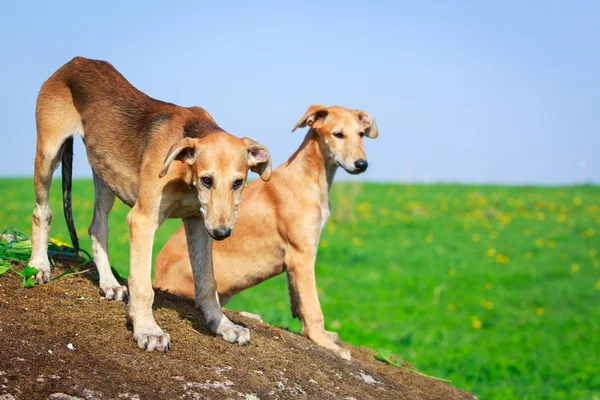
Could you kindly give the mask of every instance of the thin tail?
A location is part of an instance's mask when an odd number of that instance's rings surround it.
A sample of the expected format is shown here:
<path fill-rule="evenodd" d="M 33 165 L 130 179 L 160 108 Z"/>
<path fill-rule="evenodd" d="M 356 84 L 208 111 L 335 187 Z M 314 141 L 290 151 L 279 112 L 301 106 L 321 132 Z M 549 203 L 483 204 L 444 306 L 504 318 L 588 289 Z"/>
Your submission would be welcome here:
<path fill-rule="evenodd" d="M 69 137 L 64 143 L 62 157 L 62 180 L 63 202 L 63 209 L 72 244 L 75 251 L 79 252 L 79 243 L 74 223 L 72 212 L 72 203 L 71 199 L 72 185 L 72 172 L 73 150 L 73 144 L 74 140 L 73 137 Z"/>

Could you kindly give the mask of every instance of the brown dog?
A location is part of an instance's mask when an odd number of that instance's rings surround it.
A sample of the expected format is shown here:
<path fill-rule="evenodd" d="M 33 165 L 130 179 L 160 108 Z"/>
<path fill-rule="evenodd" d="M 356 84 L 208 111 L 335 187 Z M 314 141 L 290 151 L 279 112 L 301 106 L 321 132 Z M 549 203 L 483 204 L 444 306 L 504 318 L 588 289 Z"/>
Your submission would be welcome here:
<path fill-rule="evenodd" d="M 367 164 L 362 140 L 363 136 L 374 138 L 379 134 L 374 120 L 367 112 L 337 107 L 328 107 L 312 105 L 293 130 L 300 127 L 311 126 L 300 148 L 281 166 L 274 171 L 270 183 L 252 182 L 244 193 L 236 230 L 230 240 L 213 244 L 213 259 L 220 301 L 223 305 L 235 294 L 283 272 L 287 272 L 293 316 L 300 318 L 303 324 L 303 334 L 318 344 L 335 351 L 343 357 L 350 359 L 350 353 L 336 345 L 339 340 L 337 334 L 325 331 L 323 314 L 319 302 L 316 287 L 314 266 L 320 235 L 330 213 L 329 193 L 336 170 L 340 166 L 350 173 L 357 174 L 366 170 Z M 156 262 L 154 287 L 192 298 L 194 293 L 192 270 L 188 258 L 184 256 L 185 240 L 183 230 L 179 229 L 159 253 Z"/>
<path fill-rule="evenodd" d="M 92 239 L 94 257 L 100 276 L 100 287 L 107 298 L 120 300 L 127 297 L 127 289 L 119 285 L 111 271 L 107 253 L 108 217 L 116 196 L 133 209 L 126 217 L 130 230 L 130 267 L 129 288 L 131 296 L 128 311 L 133 323 L 134 338 L 141 349 L 167 351 L 170 346 L 170 338 L 155 322 L 152 312 L 154 293 L 151 282 L 152 247 L 155 233 L 166 218 L 183 218 L 195 284 L 195 299 L 204 315 L 208 328 L 230 342 L 244 344 L 249 341 L 249 330 L 234 324 L 224 316 L 218 302 L 211 258 L 212 238 L 222 240 L 229 236 L 236 222 L 237 211 L 248 169 L 258 172 L 263 180 L 269 180 L 271 173 L 270 157 L 266 148 L 247 138 L 239 139 L 223 131 L 206 111 L 197 107 L 185 108 L 153 99 L 136 89 L 110 63 L 77 57 L 63 66 L 43 84 L 37 100 L 36 118 L 38 135 L 34 178 L 36 198 L 32 230 L 32 257 L 29 264 L 39 270 L 35 280 L 40 283 L 49 282 L 50 268 L 47 252 L 51 215 L 48 199 L 52 176 L 62 157 L 63 171 L 63 193 L 65 213 L 74 247 L 79 248 L 71 212 L 71 170 L 73 135 L 81 135 L 84 139 L 88 158 L 94 173 L 95 198 L 94 215 L 89 231 Z"/>

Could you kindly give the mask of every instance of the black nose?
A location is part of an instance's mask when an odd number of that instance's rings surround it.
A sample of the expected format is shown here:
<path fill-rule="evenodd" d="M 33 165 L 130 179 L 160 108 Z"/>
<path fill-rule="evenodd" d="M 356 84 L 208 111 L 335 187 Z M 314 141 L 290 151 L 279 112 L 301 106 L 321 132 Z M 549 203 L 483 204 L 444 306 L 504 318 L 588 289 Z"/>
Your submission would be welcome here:
<path fill-rule="evenodd" d="M 363 159 L 358 159 L 354 164 L 357 169 L 362 171 L 366 170 L 368 166 L 368 162 L 367 161 Z"/>
<path fill-rule="evenodd" d="M 222 240 L 230 236 L 231 234 L 231 229 L 229 228 L 219 228 L 213 230 L 213 237 L 218 240 Z"/>

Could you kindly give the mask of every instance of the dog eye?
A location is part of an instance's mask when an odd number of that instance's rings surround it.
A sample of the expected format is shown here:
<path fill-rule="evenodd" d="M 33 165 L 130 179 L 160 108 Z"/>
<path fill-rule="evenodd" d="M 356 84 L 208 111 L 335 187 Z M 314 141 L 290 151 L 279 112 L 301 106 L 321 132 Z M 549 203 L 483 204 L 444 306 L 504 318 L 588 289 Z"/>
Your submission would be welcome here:
<path fill-rule="evenodd" d="M 205 177 L 201 178 L 201 180 L 202 184 L 206 187 L 209 188 L 211 187 L 213 182 L 212 178 L 208 177 Z"/>
<path fill-rule="evenodd" d="M 241 179 L 239 179 L 235 181 L 233 185 L 233 189 L 236 190 L 240 188 L 243 184 L 243 180 Z"/>
<path fill-rule="evenodd" d="M 361 138 L 364 137 L 365 134 L 366 133 L 361 131 L 359 134 Z"/>
<path fill-rule="evenodd" d="M 336 132 L 338 133 L 334 133 L 334 135 L 336 138 L 340 138 L 338 139 L 344 138 L 344 134 L 341 132 Z"/>

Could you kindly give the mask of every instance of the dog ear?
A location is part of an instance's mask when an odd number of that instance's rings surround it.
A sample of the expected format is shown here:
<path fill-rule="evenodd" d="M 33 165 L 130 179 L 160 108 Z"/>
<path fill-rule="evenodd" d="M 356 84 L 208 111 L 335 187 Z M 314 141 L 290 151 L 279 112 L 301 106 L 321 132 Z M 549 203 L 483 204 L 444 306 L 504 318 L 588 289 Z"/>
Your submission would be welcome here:
<path fill-rule="evenodd" d="M 378 135 L 378 129 L 375 120 L 368 112 L 360 110 L 352 110 L 358 117 L 360 125 L 364 128 L 365 135 L 370 138 L 376 138 Z"/>
<path fill-rule="evenodd" d="M 308 125 L 313 128 L 317 128 L 321 127 L 329 112 L 326 106 L 320 105 L 311 105 L 304 115 L 293 128 L 292 131 L 293 132 L 298 128 L 302 128 Z"/>
<path fill-rule="evenodd" d="M 171 164 L 175 159 L 182 161 L 191 166 L 197 158 L 195 141 L 190 138 L 184 138 L 177 143 L 172 146 L 169 151 L 163 163 L 161 173 L 160 171 L 159 178 L 161 178 L 166 175 Z"/>
<path fill-rule="evenodd" d="M 272 170 L 272 161 L 268 149 L 264 146 L 251 139 L 245 137 L 241 140 L 248 146 L 247 153 L 248 166 L 251 171 L 257 173 L 263 181 L 270 181 Z"/>

